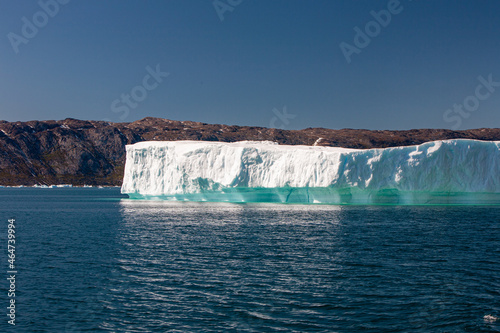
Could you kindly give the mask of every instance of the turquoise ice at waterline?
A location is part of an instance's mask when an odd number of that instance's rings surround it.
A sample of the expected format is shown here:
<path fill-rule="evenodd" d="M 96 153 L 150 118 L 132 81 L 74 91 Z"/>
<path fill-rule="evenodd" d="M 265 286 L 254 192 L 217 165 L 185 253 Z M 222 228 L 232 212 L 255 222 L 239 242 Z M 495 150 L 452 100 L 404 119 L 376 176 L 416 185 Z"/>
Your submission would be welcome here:
<path fill-rule="evenodd" d="M 195 141 L 142 142 L 127 146 L 127 152 L 124 179 L 121 191 L 132 199 L 187 201 L 301 203 L 348 204 L 500 204 L 500 141 L 483 141 L 458 139 L 430 142 L 419 145 L 378 149 L 352 149 L 332 147 L 279 145 L 272 142 L 260 142 L 246 141 L 231 143 Z"/>

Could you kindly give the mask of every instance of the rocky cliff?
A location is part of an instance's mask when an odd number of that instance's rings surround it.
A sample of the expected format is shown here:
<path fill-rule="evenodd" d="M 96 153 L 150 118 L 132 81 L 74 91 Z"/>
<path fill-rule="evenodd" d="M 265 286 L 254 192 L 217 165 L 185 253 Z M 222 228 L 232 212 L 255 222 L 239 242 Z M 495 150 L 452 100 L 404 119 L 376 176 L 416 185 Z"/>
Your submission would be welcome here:
<path fill-rule="evenodd" d="M 145 141 L 199 140 L 231 142 L 245 140 L 268 140 L 291 145 L 315 145 L 354 148 L 380 148 L 418 144 L 435 140 L 463 138 L 481 140 L 500 140 L 500 129 L 479 129 L 460 131 L 455 131 L 440 129 L 424 129 L 401 131 L 376 131 L 352 129 L 335 130 L 320 128 L 309 128 L 301 130 L 284 130 L 259 127 L 217 125 L 188 121 L 174 121 L 157 118 L 145 118 L 131 123 L 111 123 L 100 121 L 87 121 L 68 119 L 58 121 L 0 122 L 0 184 L 5 185 L 69 184 L 80 185 L 121 185 L 125 158 L 125 145 Z"/>

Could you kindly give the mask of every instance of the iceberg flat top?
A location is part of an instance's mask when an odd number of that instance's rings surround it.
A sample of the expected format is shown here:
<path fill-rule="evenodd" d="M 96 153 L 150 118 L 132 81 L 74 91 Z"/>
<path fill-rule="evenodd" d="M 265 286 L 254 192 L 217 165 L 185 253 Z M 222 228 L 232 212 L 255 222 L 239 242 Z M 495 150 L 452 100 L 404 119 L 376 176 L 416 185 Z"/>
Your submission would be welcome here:
<path fill-rule="evenodd" d="M 280 150 L 284 151 L 291 150 L 328 150 L 351 151 L 364 151 L 361 149 L 357 149 L 337 147 L 316 146 L 298 145 L 281 145 L 275 142 L 269 141 L 245 141 L 231 142 L 182 140 L 180 141 L 144 141 L 129 145 L 125 147 L 132 147 L 135 149 L 147 149 L 151 147 L 161 148 L 162 147 L 177 147 L 180 149 L 193 150 L 194 147 L 200 148 L 205 147 L 228 146 L 235 148 L 246 148 L 250 147 L 255 148 L 267 148 L 272 147 L 273 150 Z"/>
<path fill-rule="evenodd" d="M 166 196 L 202 193 L 222 193 L 235 189 L 275 189 L 306 188 L 351 189 L 375 191 L 386 190 L 440 192 L 479 192 L 500 193 L 500 141 L 459 140 L 431 141 L 421 145 L 365 150 L 332 147 L 279 145 L 275 143 L 245 141 L 232 143 L 196 141 L 141 142 L 127 147 L 127 155 L 122 192 L 134 196 Z"/>

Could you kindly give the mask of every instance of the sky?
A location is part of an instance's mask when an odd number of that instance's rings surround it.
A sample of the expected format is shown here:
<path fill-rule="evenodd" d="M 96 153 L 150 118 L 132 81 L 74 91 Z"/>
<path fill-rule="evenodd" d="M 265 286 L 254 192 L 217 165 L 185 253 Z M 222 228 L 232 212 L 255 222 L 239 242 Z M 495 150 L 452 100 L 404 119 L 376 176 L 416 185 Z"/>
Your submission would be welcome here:
<path fill-rule="evenodd" d="M 343 1 L 321 0 L 174 0 L 155 1 L 135 0 L 0 0 L 0 119 L 10 121 L 78 119 L 129 122 L 148 117 L 227 124 L 298 129 L 310 127 L 384 129 L 440 128 L 463 129 L 500 126 L 500 1 L 355 0 Z"/>

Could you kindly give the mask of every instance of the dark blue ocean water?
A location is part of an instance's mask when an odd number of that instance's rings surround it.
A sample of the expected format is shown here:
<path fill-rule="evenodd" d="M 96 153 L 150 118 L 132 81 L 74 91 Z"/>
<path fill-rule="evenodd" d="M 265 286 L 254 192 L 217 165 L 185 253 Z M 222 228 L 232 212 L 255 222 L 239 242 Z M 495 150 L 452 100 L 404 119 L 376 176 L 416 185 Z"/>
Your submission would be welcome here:
<path fill-rule="evenodd" d="M 500 299 L 500 207 L 484 206 L 335 206 L 142 202 L 121 199 L 118 189 L 0 189 L 1 299 L 2 317 L 0 331 L 5 332 L 219 332 L 224 331 L 267 332 L 500 332 Z M 16 218 L 16 327 L 7 324 L 7 219 Z"/>

